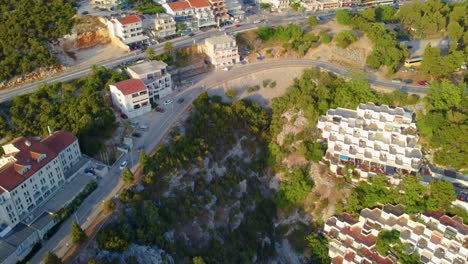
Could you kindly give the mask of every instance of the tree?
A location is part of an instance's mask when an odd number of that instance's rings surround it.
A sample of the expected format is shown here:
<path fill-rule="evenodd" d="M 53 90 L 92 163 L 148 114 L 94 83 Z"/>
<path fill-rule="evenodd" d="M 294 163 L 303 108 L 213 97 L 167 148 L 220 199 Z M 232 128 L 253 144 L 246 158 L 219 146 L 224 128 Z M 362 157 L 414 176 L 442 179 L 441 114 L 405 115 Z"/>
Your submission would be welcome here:
<path fill-rule="evenodd" d="M 376 20 L 376 13 L 375 9 L 371 8 L 366 8 L 361 12 L 361 16 L 370 22 L 375 22 Z"/>
<path fill-rule="evenodd" d="M 235 89 L 230 89 L 226 90 L 225 94 L 228 98 L 233 99 L 237 96 L 237 90 Z"/>
<path fill-rule="evenodd" d="M 405 176 L 401 183 L 401 188 L 404 192 L 400 199 L 400 203 L 405 206 L 405 212 L 412 214 L 421 212 L 425 210 L 425 200 L 423 196 L 427 190 L 424 186 L 419 183 L 420 178 L 413 176 Z"/>
<path fill-rule="evenodd" d="M 164 49 L 168 54 L 172 56 L 174 51 L 174 50 L 173 46 L 171 42 L 166 42 L 164 45 Z"/>
<path fill-rule="evenodd" d="M 428 201 L 428 208 L 432 210 L 438 210 L 442 209 L 447 210 L 451 207 L 451 203 L 456 199 L 456 194 L 454 190 L 453 184 L 447 181 L 443 180 L 432 180 L 430 183 L 430 191 L 431 195 Z"/>
<path fill-rule="evenodd" d="M 465 90 L 463 85 L 458 85 L 451 83 L 448 79 L 444 79 L 440 82 L 432 82 L 428 92 L 428 96 L 429 100 L 428 101 L 432 109 L 439 110 L 443 110 L 456 109 L 460 107 L 463 99 L 466 95 L 465 94 Z"/>
<path fill-rule="evenodd" d="M 455 21 L 451 21 L 448 26 L 447 28 L 448 32 L 448 36 L 456 43 L 462 38 L 465 30 L 464 29 L 459 23 Z"/>
<path fill-rule="evenodd" d="M 342 31 L 335 36 L 334 40 L 336 43 L 336 45 L 342 48 L 346 48 L 347 47 L 351 44 L 358 40 L 358 37 L 349 31 L 345 31 Z"/>
<path fill-rule="evenodd" d="M 307 20 L 307 24 L 313 27 L 314 26 L 318 25 L 319 22 L 316 16 L 309 16 Z"/>
<path fill-rule="evenodd" d="M 176 24 L 176 28 L 178 32 L 182 31 L 186 29 L 186 25 L 182 23 L 178 22 Z"/>
<path fill-rule="evenodd" d="M 263 88 L 267 87 L 268 83 L 268 81 L 267 80 L 263 80 L 262 83 Z"/>
<path fill-rule="evenodd" d="M 145 50 L 146 54 L 151 61 L 153 57 L 154 57 L 155 53 L 153 49 L 149 48 Z"/>
<path fill-rule="evenodd" d="M 105 214 L 109 214 L 113 212 L 115 210 L 116 206 L 115 202 L 112 200 L 106 200 L 103 204 L 103 210 Z"/>
<path fill-rule="evenodd" d="M 45 255 L 44 262 L 44 264 L 61 264 L 62 262 L 59 257 L 55 254 L 50 252 L 51 251 L 47 251 Z"/>
<path fill-rule="evenodd" d="M 126 167 L 126 168 L 123 169 L 121 177 L 124 183 L 128 184 L 132 183 L 135 179 L 133 174 L 130 169 Z"/>
<path fill-rule="evenodd" d="M 147 160 L 147 156 L 145 151 L 146 150 L 142 149 L 140 151 L 139 163 L 141 166 L 145 166 Z"/>
<path fill-rule="evenodd" d="M 276 82 L 274 81 L 270 83 L 269 86 L 269 87 L 273 89 L 274 88 L 276 87 Z"/>
<path fill-rule="evenodd" d="M 378 6 L 375 13 L 376 13 L 376 16 L 377 20 L 382 21 L 388 21 L 393 20 L 395 15 L 397 12 L 398 11 L 394 8 L 390 6 L 386 5 L 382 6 Z"/>
<path fill-rule="evenodd" d="M 352 16 L 351 12 L 341 9 L 340 9 L 336 11 L 336 17 L 337 21 L 341 24 L 347 25 L 351 24 L 351 19 L 353 18 L 353 14 Z"/>
<path fill-rule="evenodd" d="M 260 7 L 264 9 L 270 9 L 271 8 L 271 4 L 269 3 L 260 3 Z"/>
<path fill-rule="evenodd" d="M 400 237 L 400 233 L 397 231 L 390 231 L 384 230 L 379 233 L 375 247 L 375 248 L 379 254 L 386 257 L 389 251 L 392 247 L 392 245 L 399 244 L 401 244 Z"/>
<path fill-rule="evenodd" d="M 441 76 L 445 73 L 444 72 L 443 66 L 441 61 L 440 50 L 437 48 L 433 48 L 430 43 L 426 46 L 422 58 L 424 59 L 422 60 L 420 70 L 421 74 L 426 75 L 431 75 L 435 77 Z"/>
<path fill-rule="evenodd" d="M 320 41 L 323 43 L 330 43 L 332 39 L 330 35 L 325 33 L 324 31 L 320 31 L 319 36 L 320 34 Z"/>
<path fill-rule="evenodd" d="M 85 233 L 77 223 L 76 221 L 73 221 L 71 227 L 71 232 L 70 236 L 71 236 L 72 243 L 76 245 L 80 245 L 87 240 L 87 236 Z"/>
<path fill-rule="evenodd" d="M 198 256 L 196 257 L 194 257 L 193 260 L 193 264 L 205 264 L 205 262 L 202 257 Z"/>
<path fill-rule="evenodd" d="M 318 234 L 312 233 L 306 237 L 306 240 L 310 249 L 312 254 L 311 255 L 312 263 L 325 264 L 326 264 L 330 263 L 330 259 L 328 253 L 328 243 L 326 239 L 327 238 L 319 238 Z"/>

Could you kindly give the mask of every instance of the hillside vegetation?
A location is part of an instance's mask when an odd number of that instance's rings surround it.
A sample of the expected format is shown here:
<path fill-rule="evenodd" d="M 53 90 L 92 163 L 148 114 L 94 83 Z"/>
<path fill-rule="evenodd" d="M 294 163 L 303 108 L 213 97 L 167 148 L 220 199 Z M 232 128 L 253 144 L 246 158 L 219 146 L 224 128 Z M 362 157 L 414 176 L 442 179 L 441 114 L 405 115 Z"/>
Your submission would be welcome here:
<path fill-rule="evenodd" d="M 0 82 L 11 78 L 16 75 L 20 75 L 28 73 L 38 68 L 54 66 L 58 65 L 57 61 L 54 59 L 47 49 L 47 42 L 52 39 L 58 38 L 70 32 L 73 24 L 72 18 L 76 11 L 72 5 L 74 1 L 60 0 L 1 0 L 0 6 Z"/>

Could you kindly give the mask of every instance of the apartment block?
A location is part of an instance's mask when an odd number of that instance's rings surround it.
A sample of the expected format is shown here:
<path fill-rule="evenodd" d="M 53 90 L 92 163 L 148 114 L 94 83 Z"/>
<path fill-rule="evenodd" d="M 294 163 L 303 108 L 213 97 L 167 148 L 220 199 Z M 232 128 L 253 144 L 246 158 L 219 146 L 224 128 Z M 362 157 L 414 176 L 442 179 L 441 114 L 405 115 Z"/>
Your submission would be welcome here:
<path fill-rule="evenodd" d="M 276 9 L 285 9 L 290 7 L 291 1 L 289 0 L 260 0 L 260 3 L 267 3 L 271 4 L 272 7 Z"/>
<path fill-rule="evenodd" d="M 154 101 L 167 96 L 172 93 L 172 85 L 171 76 L 167 70 L 167 64 L 161 61 L 148 61 L 143 63 L 128 67 L 126 71 L 129 76 L 135 79 L 141 80 L 147 88 L 149 93 L 148 94 L 149 98 Z"/>
<path fill-rule="evenodd" d="M 301 1 L 300 4 L 301 7 L 308 11 L 315 11 L 329 9 L 333 9 L 345 7 L 349 7 L 353 5 L 359 4 L 362 1 L 348 0 L 308 0 L 304 1 Z"/>
<path fill-rule="evenodd" d="M 332 263 L 369 263 L 384 264 L 397 263 L 397 256 L 390 254 L 386 256 L 379 255 L 374 249 L 378 234 L 383 230 L 400 232 L 400 239 L 406 246 L 407 254 L 412 254 L 415 250 L 419 255 L 422 263 L 447 264 L 451 263 L 458 264 L 466 263 L 468 256 L 468 226 L 463 224 L 462 218 L 456 217 L 449 217 L 442 212 L 429 211 L 420 216 L 419 220 L 413 220 L 409 215 L 405 214 L 403 206 L 386 204 L 383 208 L 363 209 L 360 214 L 358 221 L 349 215 L 343 214 L 329 218 L 324 226 L 324 234 L 331 239 L 329 246 L 329 255 L 332 259 Z"/>
<path fill-rule="evenodd" d="M 239 63 L 240 57 L 238 52 L 238 48 L 235 40 L 232 36 L 224 35 L 212 37 L 205 40 L 205 45 L 204 49 L 207 56 L 209 57 L 211 64 L 218 68 L 220 67 L 224 67 Z"/>
<path fill-rule="evenodd" d="M 174 16 L 176 22 L 184 23 L 187 27 L 193 30 L 197 30 L 202 27 L 217 25 L 214 13 L 210 4 L 207 0 L 187 0 L 183 1 L 162 4 L 168 14 Z"/>
<path fill-rule="evenodd" d="M 144 14 L 146 15 L 139 15 L 142 22 L 143 29 L 147 29 L 153 36 L 161 39 L 170 36 L 175 35 L 177 30 L 175 21 L 173 17 L 167 14 L 160 14 L 150 15 Z"/>
<path fill-rule="evenodd" d="M 227 12 L 225 0 L 208 0 L 208 1 L 212 8 L 215 19 L 217 23 L 221 23 L 229 20 L 229 16 Z"/>
<path fill-rule="evenodd" d="M 142 80 L 136 79 L 130 79 L 110 85 L 110 90 L 112 98 L 113 105 L 119 108 L 121 112 L 129 118 L 134 118 L 143 114 L 151 111 L 151 106 L 150 104 L 148 90 Z"/>
<path fill-rule="evenodd" d="M 78 140 L 75 136 L 65 131 L 57 131 L 42 139 L 35 137 L 23 137 L 17 138 L 6 144 L 3 147 L 5 153 L 0 159 L 0 238 L 7 234 L 21 221 L 27 218 L 30 213 L 54 194 L 65 182 L 64 173 L 79 161 L 82 155 L 79 147 Z"/>
<path fill-rule="evenodd" d="M 245 12 L 242 8 L 242 4 L 241 4 L 240 0 L 225 0 L 226 7 L 225 5 L 225 7 L 229 16 L 236 21 L 239 21 L 244 19 L 245 17 Z"/>
<path fill-rule="evenodd" d="M 99 8 L 102 8 L 111 9 L 117 6 L 123 2 L 120 0 L 93 0 L 91 1 L 93 5 Z"/>
<path fill-rule="evenodd" d="M 329 161 L 331 170 L 340 176 L 352 175 L 354 180 L 358 180 L 362 177 L 374 176 L 381 174 L 392 176 L 391 180 L 397 182 L 403 176 L 411 174 L 415 175 L 421 168 L 423 156 L 418 141 L 417 128 L 412 119 L 413 113 L 400 107 L 378 106 L 372 103 L 360 104 L 356 110 L 340 108 L 328 110 L 326 115 L 320 117 L 317 126 L 328 145 L 325 160 Z"/>
<path fill-rule="evenodd" d="M 143 34 L 143 25 L 142 18 L 137 15 L 128 16 L 116 19 L 112 19 L 107 22 L 108 29 L 112 37 L 120 39 L 124 44 L 128 45 L 132 45 L 144 42 L 148 40 L 148 37 Z"/>

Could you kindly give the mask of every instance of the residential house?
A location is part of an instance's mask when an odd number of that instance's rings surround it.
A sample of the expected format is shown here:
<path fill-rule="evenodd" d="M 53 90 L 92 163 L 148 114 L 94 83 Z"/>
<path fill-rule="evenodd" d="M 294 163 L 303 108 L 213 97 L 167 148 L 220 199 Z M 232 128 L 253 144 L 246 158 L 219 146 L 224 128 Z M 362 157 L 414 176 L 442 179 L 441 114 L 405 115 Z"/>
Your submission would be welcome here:
<path fill-rule="evenodd" d="M 204 49 L 206 54 L 209 58 L 211 63 L 216 67 L 224 67 L 239 63 L 240 57 L 238 53 L 238 48 L 235 40 L 232 36 L 224 35 L 212 37 L 205 40 L 205 47 Z"/>
<path fill-rule="evenodd" d="M 80 160 L 81 156 L 77 138 L 73 135 L 65 131 L 57 131 L 42 139 L 31 137 L 20 137 L 3 146 L 4 152 L 4 156 L 0 158 L 0 236 L 4 236 L 8 232 L 21 221 L 27 217 L 32 211 L 49 198 L 65 183 L 64 173 L 72 166 Z"/>
<path fill-rule="evenodd" d="M 176 22 L 179 22 L 184 24 L 189 28 L 193 30 L 197 30 L 202 27 L 213 26 L 218 25 L 214 15 L 212 8 L 210 4 L 207 0 L 187 0 L 183 1 L 162 4 L 168 14 L 174 16 Z"/>
<path fill-rule="evenodd" d="M 148 30 L 154 37 L 161 39 L 171 36 L 175 35 L 177 30 L 175 21 L 173 17 L 167 14 L 160 14 L 150 15 L 144 14 L 146 15 L 139 15 L 139 17 L 142 21 L 143 30 L 144 29 Z"/>
<path fill-rule="evenodd" d="M 149 101 L 149 97 L 148 90 L 142 80 L 136 79 L 130 79 L 110 85 L 110 90 L 112 98 L 113 105 L 119 108 L 121 112 L 129 118 L 134 118 L 141 115 L 151 111 L 151 106 Z"/>
<path fill-rule="evenodd" d="M 399 232 L 401 240 L 407 250 L 406 254 L 412 254 L 415 250 L 423 263 L 447 263 L 453 263 L 457 264 L 466 263 L 468 256 L 468 250 L 466 246 L 468 242 L 468 226 L 463 224 L 462 218 L 456 217 L 450 217 L 439 211 L 429 211 L 420 216 L 419 220 L 413 220 L 409 215 L 405 214 L 403 206 L 386 204 L 383 208 L 362 209 L 358 221 L 345 213 L 328 219 L 324 227 L 324 234 L 331 239 L 329 246 L 329 255 L 332 259 L 332 263 L 397 263 L 396 258 L 391 254 L 384 256 L 379 255 L 374 249 L 378 234 L 383 230 Z"/>
<path fill-rule="evenodd" d="M 421 169 L 423 156 L 418 141 L 417 128 L 412 119 L 413 113 L 400 107 L 378 106 L 372 103 L 360 104 L 356 110 L 340 108 L 328 110 L 326 115 L 320 117 L 317 126 L 328 145 L 325 160 L 329 161 L 331 170 L 341 176 L 352 176 L 354 180 L 358 180 L 362 177 L 374 176 L 378 174 L 393 176 L 391 180 L 397 183 L 402 176 L 410 174 L 415 175 Z"/>
<path fill-rule="evenodd" d="M 116 19 L 112 19 L 107 22 L 107 25 L 111 36 L 119 39 L 125 44 L 129 46 L 142 43 L 148 41 L 148 37 L 143 34 L 143 25 L 142 18 L 138 15 L 131 15 L 120 18 Z"/>
<path fill-rule="evenodd" d="M 260 3 L 266 3 L 271 4 L 272 8 L 277 9 L 284 9 L 289 8 L 291 1 L 289 0 L 260 0 Z"/>
<path fill-rule="evenodd" d="M 148 61 L 143 63 L 128 67 L 126 71 L 129 76 L 135 79 L 141 80 L 147 88 L 149 93 L 148 95 L 150 99 L 154 101 L 163 98 L 172 93 L 172 84 L 171 77 L 170 73 L 166 70 L 167 64 L 161 61 Z"/>

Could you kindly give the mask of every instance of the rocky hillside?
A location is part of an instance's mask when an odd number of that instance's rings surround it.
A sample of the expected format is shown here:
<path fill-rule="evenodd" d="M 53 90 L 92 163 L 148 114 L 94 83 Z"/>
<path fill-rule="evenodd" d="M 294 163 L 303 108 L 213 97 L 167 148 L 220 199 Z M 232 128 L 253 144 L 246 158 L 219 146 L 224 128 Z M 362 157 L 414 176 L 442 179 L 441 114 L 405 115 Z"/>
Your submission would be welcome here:
<path fill-rule="evenodd" d="M 91 48 L 97 45 L 109 43 L 111 41 L 106 25 L 100 21 L 99 17 L 89 16 L 79 16 L 75 17 L 76 23 L 73 28 L 71 34 L 66 35 L 58 40 L 58 45 L 62 47 L 64 51 L 77 50 Z"/>

